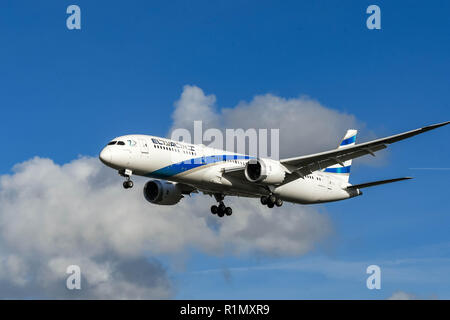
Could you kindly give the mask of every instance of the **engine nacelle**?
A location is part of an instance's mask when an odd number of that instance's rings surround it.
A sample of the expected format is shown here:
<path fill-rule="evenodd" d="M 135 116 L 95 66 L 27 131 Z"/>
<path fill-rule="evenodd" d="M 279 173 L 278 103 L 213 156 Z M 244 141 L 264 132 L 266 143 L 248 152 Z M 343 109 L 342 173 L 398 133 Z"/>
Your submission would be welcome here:
<path fill-rule="evenodd" d="M 247 164 L 245 170 L 245 176 L 250 182 L 268 184 L 281 184 L 284 180 L 286 171 L 279 162 L 268 159 L 258 159 L 254 160 L 250 160 Z"/>
<path fill-rule="evenodd" d="M 154 204 L 163 205 L 174 205 L 178 203 L 183 197 L 182 193 L 179 187 L 175 184 L 170 182 L 157 180 L 151 180 L 146 183 L 143 190 L 144 196 L 146 200 Z"/>

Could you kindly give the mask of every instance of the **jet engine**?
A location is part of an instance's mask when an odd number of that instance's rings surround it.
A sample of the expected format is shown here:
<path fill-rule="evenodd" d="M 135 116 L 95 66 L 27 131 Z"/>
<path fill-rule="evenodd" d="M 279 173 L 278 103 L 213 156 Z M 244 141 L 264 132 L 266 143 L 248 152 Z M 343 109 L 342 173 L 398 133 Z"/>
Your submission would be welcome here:
<path fill-rule="evenodd" d="M 174 205 L 178 203 L 183 197 L 181 188 L 178 187 L 177 184 L 165 181 L 155 180 L 151 180 L 146 183 L 144 187 L 143 193 L 146 200 L 154 204 L 163 205 Z"/>
<path fill-rule="evenodd" d="M 268 159 L 258 159 L 254 160 L 250 160 L 247 164 L 245 170 L 245 176 L 250 182 L 266 184 L 280 184 L 284 181 L 286 170 L 279 162 Z"/>

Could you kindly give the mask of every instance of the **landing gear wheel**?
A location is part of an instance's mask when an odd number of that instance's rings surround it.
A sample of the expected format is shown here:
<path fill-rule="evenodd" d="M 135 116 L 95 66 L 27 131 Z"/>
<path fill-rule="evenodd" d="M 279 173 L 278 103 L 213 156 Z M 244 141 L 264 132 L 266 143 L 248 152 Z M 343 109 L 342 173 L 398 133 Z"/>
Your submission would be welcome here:
<path fill-rule="evenodd" d="M 214 205 L 211 207 L 211 211 L 213 214 L 217 214 L 218 216 L 222 218 L 223 217 L 226 215 L 228 216 L 232 215 L 232 210 L 230 207 L 226 207 L 223 201 L 224 197 L 224 195 L 222 194 L 214 194 L 214 195 L 216 199 L 219 203 L 216 207 L 216 205 Z"/>
<path fill-rule="evenodd" d="M 268 199 L 270 201 L 268 202 L 273 204 L 275 203 L 277 199 L 275 195 L 270 195 Z"/>
<path fill-rule="evenodd" d="M 283 205 L 283 201 L 281 199 L 277 199 L 275 203 L 275 204 L 277 207 L 281 207 Z"/>
<path fill-rule="evenodd" d="M 134 184 L 131 180 L 128 180 L 123 183 L 123 187 L 126 189 L 133 188 Z"/>
<path fill-rule="evenodd" d="M 270 208 L 273 208 L 274 207 L 274 203 L 271 202 L 266 205 Z"/>
<path fill-rule="evenodd" d="M 221 202 L 218 207 L 218 213 L 217 213 L 219 217 L 223 217 L 225 215 L 226 211 L 226 207 L 223 202 Z"/>
<path fill-rule="evenodd" d="M 268 202 L 268 198 L 267 196 L 263 196 L 260 198 L 261 204 L 266 205 Z"/>

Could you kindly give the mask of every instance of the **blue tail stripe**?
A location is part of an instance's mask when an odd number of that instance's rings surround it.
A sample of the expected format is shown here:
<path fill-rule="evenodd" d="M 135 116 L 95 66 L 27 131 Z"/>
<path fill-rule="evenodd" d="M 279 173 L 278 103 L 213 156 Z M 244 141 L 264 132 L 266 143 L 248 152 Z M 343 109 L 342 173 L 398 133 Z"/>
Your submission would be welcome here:
<path fill-rule="evenodd" d="M 342 141 L 340 145 L 341 146 L 347 145 L 353 143 L 355 143 L 356 139 L 356 135 L 354 136 L 353 136 Z"/>

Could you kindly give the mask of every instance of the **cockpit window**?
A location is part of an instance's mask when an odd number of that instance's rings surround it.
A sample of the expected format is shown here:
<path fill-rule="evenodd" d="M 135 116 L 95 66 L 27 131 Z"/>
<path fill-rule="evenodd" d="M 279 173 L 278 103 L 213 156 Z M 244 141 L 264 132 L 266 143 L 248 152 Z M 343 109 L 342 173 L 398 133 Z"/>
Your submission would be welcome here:
<path fill-rule="evenodd" d="M 114 145 L 118 142 L 116 141 L 112 141 L 107 144 L 108 145 Z"/>
<path fill-rule="evenodd" d="M 124 145 L 126 144 L 122 141 L 118 141 L 117 144 L 118 145 Z"/>

